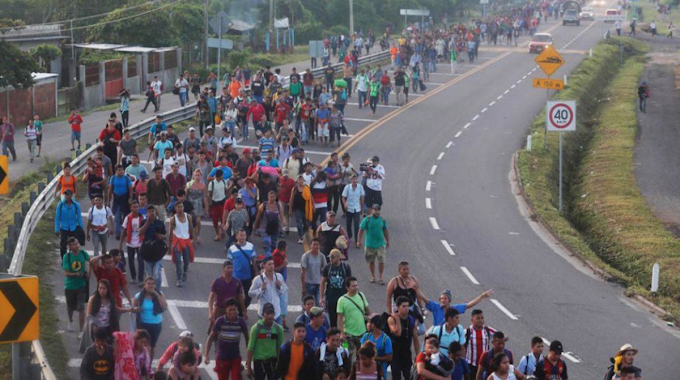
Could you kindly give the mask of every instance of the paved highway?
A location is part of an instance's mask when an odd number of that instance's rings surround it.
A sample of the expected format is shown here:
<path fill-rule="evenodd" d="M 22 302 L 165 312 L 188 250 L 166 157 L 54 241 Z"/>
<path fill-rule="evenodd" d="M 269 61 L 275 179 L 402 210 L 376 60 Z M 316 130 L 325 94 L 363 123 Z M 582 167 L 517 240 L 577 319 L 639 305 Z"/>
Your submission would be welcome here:
<path fill-rule="evenodd" d="M 488 287 L 497 290 L 493 300 L 482 302 L 489 325 L 503 330 L 511 337 L 508 345 L 518 359 L 528 351 L 530 337 L 538 335 L 548 340 L 560 339 L 569 353 L 567 362 L 571 379 L 594 379 L 602 376 L 609 359 L 623 343 L 630 342 L 641 349 L 638 359 L 646 378 L 656 379 L 674 372 L 674 359 L 680 356 L 680 346 L 675 336 L 650 314 L 624 298 L 620 287 L 600 281 L 567 259 L 566 254 L 527 218 L 517 200 L 510 179 L 511 157 L 523 144 L 529 123 L 544 104 L 546 92 L 531 88 L 531 77 L 543 76 L 526 50 L 502 47 L 488 48 L 484 45 L 474 66 L 465 65 L 458 75 L 450 75 L 446 65 L 440 66 L 438 74 L 431 76 L 429 89 L 425 95 L 411 98 L 411 104 L 403 108 L 382 107 L 376 117 L 350 104 L 347 108 L 350 132 L 358 135 L 341 148 L 350 152 L 355 165 L 367 157 L 378 155 L 387 172 L 384 190 L 385 203 L 383 213 L 390 223 L 392 237 L 386 272 L 386 280 L 396 274 L 396 261 L 403 259 L 410 261 L 412 274 L 419 278 L 426 294 L 435 299 L 443 288 L 453 289 L 455 301 L 468 301 Z M 180 289 L 173 287 L 174 273 L 170 262 L 166 262 L 165 271 L 172 285 L 163 289 L 172 306 L 166 314 L 159 349 L 163 348 L 187 327 L 203 342 L 207 321 L 206 303 L 210 281 L 221 273 L 219 264 L 224 258 L 224 247 L 210 241 L 212 227 L 204 226 L 204 244 L 199 248 L 197 261 L 191 266 L 186 286 Z M 567 63 L 557 74 L 562 75 L 572 71 L 584 57 L 581 53 L 595 45 L 609 25 L 588 22 L 580 27 L 563 27 L 551 21 L 545 28 L 551 29 L 558 49 L 572 52 L 564 55 Z M 381 311 L 385 296 L 385 287 L 368 282 L 368 271 L 360 251 L 351 249 L 350 262 L 374 311 Z M 289 324 L 297 316 L 300 303 L 299 269 L 292 267 L 289 273 Z M 289 237 L 289 262 L 298 263 L 304 249 L 295 243 L 296 237 Z M 310 156 L 315 162 L 321 161 L 328 150 L 311 145 Z M 75 354 L 75 336 L 65 333 L 69 351 Z M 61 295 L 62 281 L 59 275 L 54 277 L 56 294 Z M 461 321 L 467 327 L 470 318 L 468 313 Z M 60 316 L 65 321 L 65 307 L 61 307 Z M 79 362 L 75 358 L 70 364 L 75 368 Z M 205 373 L 214 379 L 214 371 Z"/>

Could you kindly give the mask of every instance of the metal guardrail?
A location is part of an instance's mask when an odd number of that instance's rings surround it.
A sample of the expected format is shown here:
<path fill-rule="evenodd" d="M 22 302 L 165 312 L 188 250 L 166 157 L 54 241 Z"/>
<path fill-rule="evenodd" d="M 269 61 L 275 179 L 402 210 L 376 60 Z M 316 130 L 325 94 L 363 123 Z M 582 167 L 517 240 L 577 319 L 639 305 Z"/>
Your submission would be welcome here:
<path fill-rule="evenodd" d="M 46 212 L 55 200 L 57 184 L 64 172 L 60 171 L 44 188 L 32 203 L 28 211 L 23 219 L 23 223 L 17 240 L 8 272 L 14 275 L 21 275 L 24 261 L 31 234 Z M 48 362 L 39 340 L 35 340 L 31 346 L 33 357 L 32 362 L 39 365 L 42 379 L 49 380 L 57 380 Z M 193 104 L 163 113 L 164 121 L 168 124 L 184 121 L 193 118 L 195 114 L 195 105 Z M 95 154 L 97 144 L 88 148 L 83 152 L 77 152 L 77 157 L 70 162 L 72 175 L 80 175 L 86 167 L 87 159 Z M 155 117 L 151 117 L 129 127 L 132 138 L 137 139 L 147 134 L 151 126 L 155 121 Z M 381 62 L 389 58 L 389 50 L 359 57 L 359 65 L 371 64 Z M 326 65 L 311 71 L 315 77 L 323 76 Z M 341 69 L 344 64 L 340 62 L 331 66 L 336 70 Z M 22 379 L 27 377 L 22 375 Z"/>

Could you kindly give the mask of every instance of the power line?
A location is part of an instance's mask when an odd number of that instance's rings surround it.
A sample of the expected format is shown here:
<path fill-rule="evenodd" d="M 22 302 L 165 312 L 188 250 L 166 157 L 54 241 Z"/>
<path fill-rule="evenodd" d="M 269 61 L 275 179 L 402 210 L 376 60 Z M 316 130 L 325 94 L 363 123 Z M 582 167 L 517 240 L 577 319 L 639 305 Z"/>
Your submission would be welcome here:
<path fill-rule="evenodd" d="M 25 25 L 14 27 L 8 27 L 0 28 L 0 31 L 5 30 L 10 30 L 18 28 L 42 26 L 62 24 L 67 23 L 71 23 L 77 21 L 104 17 L 116 11 L 127 11 L 136 9 L 142 7 L 155 4 L 160 2 L 162 0 L 153 0 L 146 3 L 135 5 L 133 6 L 115 9 L 111 11 L 94 15 L 85 16 L 76 18 L 46 23 L 37 24 Z M 101 7 L 96 8 L 84 8 L 87 9 L 101 9 Z"/>

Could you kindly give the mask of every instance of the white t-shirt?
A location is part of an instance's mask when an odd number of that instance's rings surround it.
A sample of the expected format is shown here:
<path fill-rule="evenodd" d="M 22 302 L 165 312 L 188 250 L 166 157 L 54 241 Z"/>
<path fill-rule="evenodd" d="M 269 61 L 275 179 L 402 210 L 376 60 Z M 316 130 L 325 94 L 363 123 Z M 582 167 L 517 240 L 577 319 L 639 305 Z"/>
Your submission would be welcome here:
<path fill-rule="evenodd" d="M 160 95 L 161 93 L 162 82 L 160 80 L 156 80 L 151 83 L 151 86 L 156 94 L 156 95 Z"/>
<path fill-rule="evenodd" d="M 374 169 L 373 167 L 373 173 L 369 174 L 366 182 L 368 188 L 377 191 L 382 191 L 382 185 L 385 175 L 385 170 L 382 165 L 378 164 Z"/>
<path fill-rule="evenodd" d="M 95 231 L 100 234 L 104 234 L 108 232 L 108 219 L 113 216 L 111 209 L 109 207 L 103 206 L 100 210 L 95 206 L 90 208 L 88 215 L 88 219 L 91 223 L 92 226 L 99 227 L 107 227 L 102 230 Z"/>
<path fill-rule="evenodd" d="M 158 160 L 158 164 L 162 167 L 162 175 L 164 179 L 166 176 L 172 172 L 172 167 L 176 161 L 175 157 L 171 156 L 168 158 L 161 158 Z"/>
<path fill-rule="evenodd" d="M 175 162 L 179 163 L 179 173 L 186 177 L 187 177 L 187 163 L 189 159 L 187 155 L 186 154 L 182 154 L 180 155 L 176 155 L 173 157 L 175 161 Z"/>
<path fill-rule="evenodd" d="M 514 366 L 510 364 L 510 368 L 508 372 L 508 376 L 505 380 L 517 380 L 517 379 L 514 373 Z M 492 373 L 492 376 L 493 380 L 504 380 L 504 379 L 501 378 L 494 373 Z"/>
<path fill-rule="evenodd" d="M 304 173 L 302 173 L 302 176 L 304 180 L 304 184 L 308 186 L 312 183 L 311 182 L 315 177 L 314 173 L 312 171 L 310 174 Z"/>
<path fill-rule="evenodd" d="M 137 248 L 141 247 L 142 242 L 140 238 L 139 230 L 143 224 L 143 219 L 139 217 L 132 219 L 132 226 L 131 237 L 129 243 L 125 242 L 128 247 Z M 124 218 L 122 225 L 122 229 L 126 229 L 126 234 L 127 232 L 127 228 L 129 215 Z M 125 238 L 127 239 L 127 234 Z"/>
<path fill-rule="evenodd" d="M 186 79 L 182 78 L 183 79 L 177 79 L 174 86 L 179 87 L 179 91 L 180 93 L 184 93 L 187 92 L 188 87 L 188 83 Z M 154 90 L 155 92 L 155 87 Z"/>
<path fill-rule="evenodd" d="M 236 146 L 236 141 L 233 137 L 229 136 L 230 137 L 224 137 L 224 136 L 219 139 L 217 144 L 218 148 L 218 150 L 222 150 L 226 145 L 231 144 L 232 146 Z"/>

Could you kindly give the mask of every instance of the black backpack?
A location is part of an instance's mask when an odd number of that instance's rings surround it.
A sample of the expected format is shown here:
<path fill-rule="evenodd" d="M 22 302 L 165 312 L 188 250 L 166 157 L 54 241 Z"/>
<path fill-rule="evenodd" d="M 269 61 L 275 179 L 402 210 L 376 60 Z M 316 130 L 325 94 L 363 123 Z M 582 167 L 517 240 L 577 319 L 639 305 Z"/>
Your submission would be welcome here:
<path fill-rule="evenodd" d="M 614 365 L 614 358 L 610 358 L 610 361 L 611 363 L 607 370 L 607 371 L 604 377 L 604 380 L 612 380 L 615 374 Z"/>

